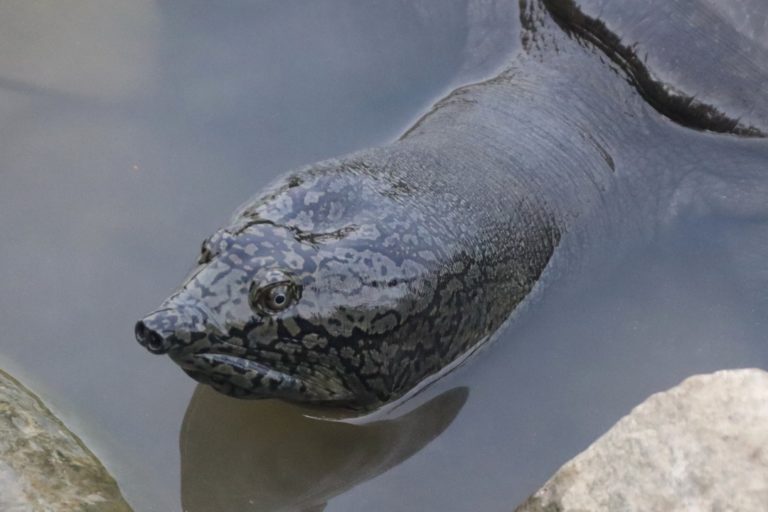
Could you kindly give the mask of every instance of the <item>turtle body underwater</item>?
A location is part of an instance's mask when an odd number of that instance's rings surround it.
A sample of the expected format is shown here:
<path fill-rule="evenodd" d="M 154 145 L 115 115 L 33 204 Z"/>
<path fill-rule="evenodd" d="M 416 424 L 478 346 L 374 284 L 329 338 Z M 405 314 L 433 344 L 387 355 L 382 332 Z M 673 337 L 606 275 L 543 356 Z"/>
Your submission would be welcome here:
<path fill-rule="evenodd" d="M 564 272 L 585 246 L 607 240 L 619 249 L 625 239 L 649 236 L 669 213 L 688 206 L 679 189 L 696 174 L 696 162 L 704 150 L 722 155 L 746 173 L 763 171 L 765 162 L 749 157 L 749 144 L 762 144 L 768 122 L 766 48 L 727 24 L 709 0 L 689 2 L 648 2 L 632 11 L 655 25 L 643 33 L 620 13 L 623 2 L 531 0 L 521 2 L 522 48 L 494 78 L 455 89 L 395 142 L 291 171 L 236 212 L 231 222 L 203 242 L 196 268 L 175 293 L 136 325 L 136 339 L 152 353 L 167 354 L 193 378 L 225 394 L 242 398 L 278 398 L 293 402 L 369 410 L 400 397 L 459 360 L 494 334 L 531 292 L 546 272 Z M 674 88 L 663 80 L 669 62 L 678 62 L 665 43 L 685 37 L 701 56 L 710 47 L 727 46 L 729 53 L 714 63 L 683 62 Z M 665 161 L 689 161 L 685 170 L 664 165 Z M 685 90 L 692 75 L 699 89 Z M 704 143 L 700 132 L 710 132 Z"/>

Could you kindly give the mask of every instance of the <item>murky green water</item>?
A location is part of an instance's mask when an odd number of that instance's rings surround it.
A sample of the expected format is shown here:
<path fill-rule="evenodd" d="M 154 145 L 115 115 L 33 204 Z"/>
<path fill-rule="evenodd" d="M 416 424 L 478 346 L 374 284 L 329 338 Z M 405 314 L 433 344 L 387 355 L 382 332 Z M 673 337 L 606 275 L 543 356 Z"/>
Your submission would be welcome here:
<path fill-rule="evenodd" d="M 133 322 L 174 289 L 191 265 L 201 240 L 226 220 L 233 209 L 283 170 L 392 139 L 451 86 L 489 73 L 518 47 L 517 2 L 357 2 L 350 0 L 209 3 L 196 1 L 68 2 L 11 0 L 0 5 L 0 284 L 0 364 L 40 394 L 104 461 L 137 511 L 312 510 L 347 511 L 508 510 L 649 393 L 669 387 L 689 375 L 721 368 L 751 366 L 767 368 L 768 208 L 747 218 L 711 210 L 675 218 L 651 244 L 642 244 L 607 268 L 583 268 L 584 278 L 554 282 L 495 343 L 382 422 L 359 426 L 308 419 L 296 408 L 273 402 L 238 402 L 199 388 L 169 360 L 151 356 L 133 340 Z M 768 146 L 752 144 L 749 150 L 768 159 Z"/>

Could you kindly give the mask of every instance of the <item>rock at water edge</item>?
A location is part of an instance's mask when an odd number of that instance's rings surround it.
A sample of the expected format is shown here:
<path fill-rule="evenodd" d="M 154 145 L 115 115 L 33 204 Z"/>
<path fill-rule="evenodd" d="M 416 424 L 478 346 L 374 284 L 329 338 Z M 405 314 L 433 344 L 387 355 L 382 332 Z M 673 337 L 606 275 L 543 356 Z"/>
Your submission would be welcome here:
<path fill-rule="evenodd" d="M 718 371 L 714 374 L 691 377 L 671 390 L 653 395 L 624 418 L 586 450 L 564 465 L 542 488 L 515 510 L 519 512 L 634 511 L 652 512 L 701 511 L 755 512 L 768 511 L 768 372 L 756 369 Z"/>
<path fill-rule="evenodd" d="M 99 461 L 71 431 L 34 395 L 17 381 L 0 370 L 0 512 L 131 512 L 130 508 L 123 498 L 115 481 Z"/>

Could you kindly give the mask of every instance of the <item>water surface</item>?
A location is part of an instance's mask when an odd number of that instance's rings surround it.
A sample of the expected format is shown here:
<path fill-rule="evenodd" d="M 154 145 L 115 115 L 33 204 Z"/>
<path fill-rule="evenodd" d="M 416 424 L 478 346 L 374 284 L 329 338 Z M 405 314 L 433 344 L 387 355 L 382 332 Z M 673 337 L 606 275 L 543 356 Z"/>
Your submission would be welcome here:
<path fill-rule="evenodd" d="M 5 293 L 0 294 L 0 364 L 40 394 L 104 461 L 137 511 L 275 510 L 326 510 L 330 511 L 511 510 L 552 473 L 649 394 L 676 384 L 688 375 L 731 367 L 768 367 L 766 328 L 768 269 L 768 216 L 758 206 L 748 215 L 734 215 L 728 208 L 695 210 L 671 219 L 657 238 L 615 258 L 610 266 L 585 267 L 581 279 L 554 281 L 495 342 L 385 422 L 359 426 L 308 419 L 296 408 L 270 402 L 238 402 L 199 388 L 166 358 L 152 357 L 132 340 L 132 323 L 172 291 L 192 265 L 202 239 L 224 223 L 234 208 L 286 169 L 393 139 L 452 86 L 488 75 L 518 48 L 517 2 L 298 0 L 291 2 L 239 1 L 213 6 L 203 1 L 69 2 L 11 0 L 0 7 L 0 235 L 0 279 Z M 768 146 L 754 141 L 743 149 L 768 163 Z M 735 203 L 740 189 L 728 187 Z"/>

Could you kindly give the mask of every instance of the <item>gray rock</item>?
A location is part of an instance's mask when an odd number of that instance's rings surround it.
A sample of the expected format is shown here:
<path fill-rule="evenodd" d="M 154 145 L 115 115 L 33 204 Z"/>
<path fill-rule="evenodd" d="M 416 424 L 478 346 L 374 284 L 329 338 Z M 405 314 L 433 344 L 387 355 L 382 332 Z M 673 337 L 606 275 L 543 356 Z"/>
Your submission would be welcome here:
<path fill-rule="evenodd" d="M 713 374 L 691 377 L 673 389 L 652 396 L 626 416 L 590 447 L 566 464 L 536 493 L 518 508 L 516 512 L 623 511 L 663 512 L 686 511 L 738 511 L 751 512 L 768 510 L 768 373 L 755 369 L 721 371 Z"/>
<path fill-rule="evenodd" d="M 130 512 L 130 508 L 123 498 L 114 480 L 98 460 L 64 424 L 53 415 L 37 397 L 8 375 L 0 370 L 0 512 L 75 512 Z"/>

